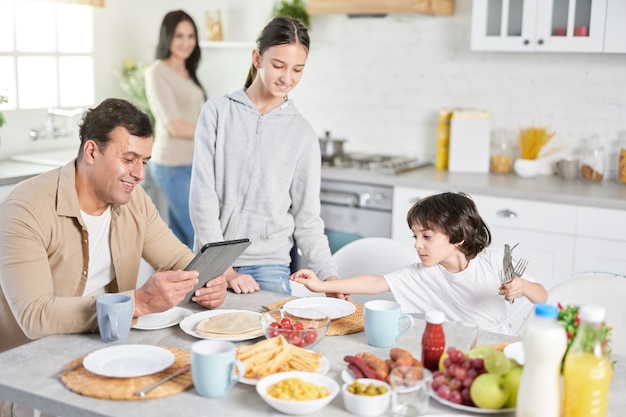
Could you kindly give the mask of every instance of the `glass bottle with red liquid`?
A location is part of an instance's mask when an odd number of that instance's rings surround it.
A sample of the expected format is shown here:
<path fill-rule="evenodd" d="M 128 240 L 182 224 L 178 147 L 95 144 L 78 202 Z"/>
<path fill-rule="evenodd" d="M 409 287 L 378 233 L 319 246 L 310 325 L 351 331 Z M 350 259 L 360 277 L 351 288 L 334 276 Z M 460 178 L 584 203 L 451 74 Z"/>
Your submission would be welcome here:
<path fill-rule="evenodd" d="M 436 371 L 439 366 L 439 360 L 445 349 L 445 337 L 443 327 L 443 323 L 445 320 L 445 316 L 443 312 L 434 310 L 426 312 L 425 318 L 426 322 L 426 327 L 422 336 L 422 361 L 425 367 L 432 371 Z"/>

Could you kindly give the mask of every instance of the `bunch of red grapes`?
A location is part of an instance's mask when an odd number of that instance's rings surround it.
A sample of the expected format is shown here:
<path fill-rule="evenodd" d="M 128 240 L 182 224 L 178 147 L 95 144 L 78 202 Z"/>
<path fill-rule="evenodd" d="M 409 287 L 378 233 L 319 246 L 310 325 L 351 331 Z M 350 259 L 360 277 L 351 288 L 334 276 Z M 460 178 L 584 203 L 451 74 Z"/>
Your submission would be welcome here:
<path fill-rule="evenodd" d="M 446 351 L 448 355 L 443 361 L 444 371 L 436 370 L 433 374 L 432 388 L 440 398 L 456 404 L 461 404 L 469 406 L 475 406 L 470 396 L 470 387 L 476 377 L 481 374 L 486 372 L 483 359 L 481 358 L 470 359 L 460 350 L 450 346 Z"/>

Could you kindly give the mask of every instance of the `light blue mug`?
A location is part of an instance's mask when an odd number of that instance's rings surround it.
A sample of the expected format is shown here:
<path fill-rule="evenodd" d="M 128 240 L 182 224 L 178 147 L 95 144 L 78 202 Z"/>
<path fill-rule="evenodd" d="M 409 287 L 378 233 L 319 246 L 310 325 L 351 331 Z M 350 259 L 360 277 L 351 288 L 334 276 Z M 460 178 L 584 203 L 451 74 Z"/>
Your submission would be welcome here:
<path fill-rule="evenodd" d="M 202 396 L 212 398 L 216 398 L 224 396 L 234 384 L 242 378 L 245 374 L 245 365 L 240 361 L 236 360 L 236 347 L 234 343 L 226 341 L 210 340 L 205 340 L 194 342 L 191 347 L 191 369 L 194 386 L 197 393 Z"/>
<path fill-rule="evenodd" d="M 133 304 L 132 297 L 126 294 L 114 293 L 100 295 L 96 301 L 96 312 L 99 332 L 102 341 L 106 343 L 113 342 L 117 342 L 124 343 L 128 338 L 132 322 L 133 314 Z"/>
<path fill-rule="evenodd" d="M 393 346 L 397 339 L 414 326 L 414 318 L 410 315 L 401 313 L 401 307 L 397 302 L 389 300 L 371 300 L 364 303 L 364 325 L 366 338 L 369 345 L 376 347 L 388 347 Z M 406 325 L 401 327 L 404 321 Z"/>

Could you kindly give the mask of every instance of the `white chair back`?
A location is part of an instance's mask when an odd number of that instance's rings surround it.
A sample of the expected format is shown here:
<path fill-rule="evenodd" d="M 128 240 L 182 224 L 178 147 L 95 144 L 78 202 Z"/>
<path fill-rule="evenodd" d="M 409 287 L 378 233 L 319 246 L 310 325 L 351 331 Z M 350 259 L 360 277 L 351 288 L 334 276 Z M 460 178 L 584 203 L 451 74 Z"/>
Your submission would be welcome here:
<path fill-rule="evenodd" d="M 611 343 L 612 351 L 617 354 L 626 354 L 626 277 L 618 274 L 601 274 L 595 273 L 582 275 L 558 284 L 549 290 L 548 302 L 552 304 L 560 303 L 564 306 L 570 304 L 580 305 L 589 304 L 597 304 L 603 306 L 606 310 L 606 324 L 612 328 L 612 338 Z"/>
<path fill-rule="evenodd" d="M 340 278 L 346 278 L 361 274 L 367 274 L 380 275 L 398 270 L 413 263 L 419 262 L 419 258 L 415 250 L 401 243 L 389 238 L 377 237 L 370 237 L 353 241 L 339 249 L 332 257 L 338 268 Z M 351 296 L 354 302 L 361 303 L 373 299 L 385 299 L 396 300 L 390 292 L 368 295 L 360 294 Z"/>
<path fill-rule="evenodd" d="M 607 324 L 613 328 L 611 348 L 615 353 L 626 354 L 626 303 L 623 297 L 626 292 L 626 275 L 601 271 L 583 271 L 564 274 L 553 279 L 545 285 L 548 295 L 548 303 L 556 305 L 559 301 L 563 305 L 573 304 L 577 305 L 588 304 L 598 304 L 605 307 L 607 314 Z M 526 319 L 532 311 L 532 304 L 527 299 L 518 304 L 514 310 L 507 315 L 506 322 L 512 334 L 518 334 Z"/>

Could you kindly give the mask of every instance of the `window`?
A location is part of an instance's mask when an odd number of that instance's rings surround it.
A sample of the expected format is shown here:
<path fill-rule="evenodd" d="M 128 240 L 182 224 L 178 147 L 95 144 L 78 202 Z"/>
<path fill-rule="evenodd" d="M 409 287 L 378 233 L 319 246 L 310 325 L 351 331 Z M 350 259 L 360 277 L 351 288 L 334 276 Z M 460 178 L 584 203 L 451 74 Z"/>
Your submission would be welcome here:
<path fill-rule="evenodd" d="M 76 107 L 92 105 L 94 98 L 93 23 L 92 7 L 84 5 L 64 4 L 57 0 L 1 0 L 0 5 L 0 94 L 8 96 L 8 102 L 0 105 L 0 110 L 19 110 L 55 107 Z"/>

